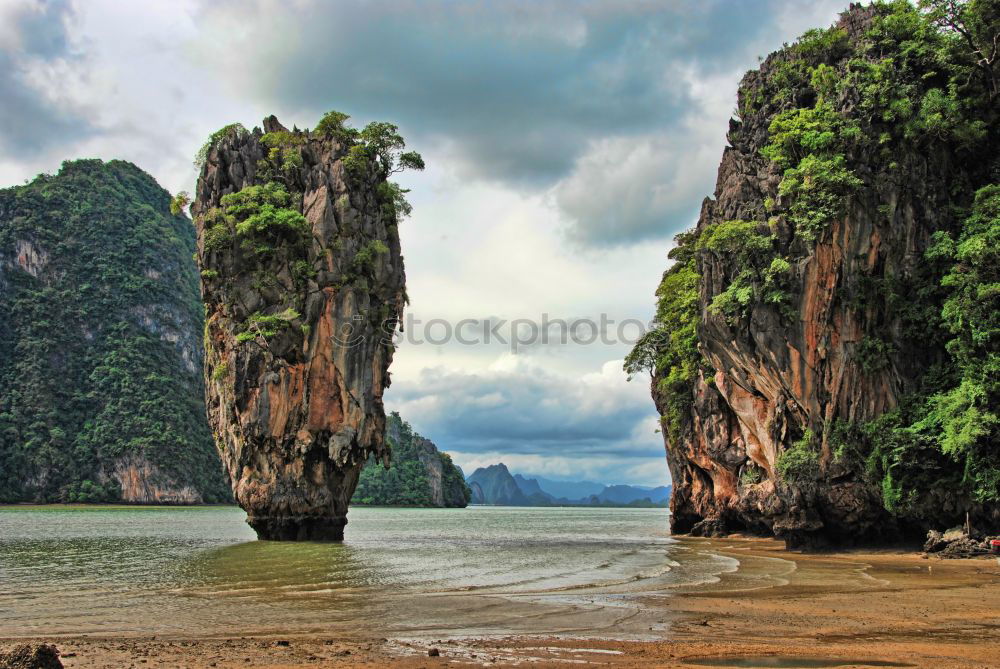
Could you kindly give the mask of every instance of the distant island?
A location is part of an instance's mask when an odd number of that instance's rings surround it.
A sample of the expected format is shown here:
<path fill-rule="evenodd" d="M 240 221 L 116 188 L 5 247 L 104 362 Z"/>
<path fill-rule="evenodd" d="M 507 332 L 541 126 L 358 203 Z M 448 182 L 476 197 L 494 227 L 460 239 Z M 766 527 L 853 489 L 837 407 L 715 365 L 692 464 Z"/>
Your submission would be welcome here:
<path fill-rule="evenodd" d="M 385 440 L 391 451 L 391 466 L 387 468 L 373 456 L 367 461 L 361 473 L 357 487 L 351 500 L 352 504 L 379 506 L 466 507 L 472 496 L 461 469 L 453 463 L 449 455 L 438 450 L 434 443 L 415 432 L 408 422 L 404 421 L 396 411 L 387 416 Z"/>
<path fill-rule="evenodd" d="M 589 481 L 555 481 L 541 477 L 528 478 L 520 474 L 512 474 L 503 462 L 476 470 L 466 479 L 471 491 L 471 504 L 518 506 L 589 506 L 643 508 L 665 508 L 669 505 L 671 486 L 662 486 L 651 488 L 629 485 L 606 485 Z"/>

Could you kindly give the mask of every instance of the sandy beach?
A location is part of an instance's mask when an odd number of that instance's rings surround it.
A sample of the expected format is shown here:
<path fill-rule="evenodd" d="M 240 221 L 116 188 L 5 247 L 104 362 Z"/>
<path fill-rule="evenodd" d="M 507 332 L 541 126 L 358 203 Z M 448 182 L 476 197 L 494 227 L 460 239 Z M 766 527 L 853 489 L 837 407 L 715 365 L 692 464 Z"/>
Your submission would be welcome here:
<path fill-rule="evenodd" d="M 640 610 L 630 609 L 609 635 L 608 629 L 579 629 L 561 635 L 366 637 L 362 626 L 358 636 L 335 638 L 322 635 L 259 635 L 235 638 L 185 636 L 109 638 L 94 636 L 30 639 L 57 644 L 65 667 L 241 667 L 376 666 L 431 667 L 445 664 L 558 666 L 588 664 L 629 667 L 744 666 L 795 667 L 853 666 L 1000 667 L 1000 567 L 995 559 L 942 560 L 900 550 L 852 551 L 824 554 L 802 554 L 785 551 L 780 543 L 758 538 L 708 539 L 682 539 L 694 548 L 702 547 L 740 559 L 741 568 L 710 584 L 686 587 L 677 592 L 643 595 Z M 517 602 L 526 616 L 532 615 L 532 606 Z M 2 639 L 4 646 L 29 640 Z M 543 607 L 539 613 L 558 615 Z"/>

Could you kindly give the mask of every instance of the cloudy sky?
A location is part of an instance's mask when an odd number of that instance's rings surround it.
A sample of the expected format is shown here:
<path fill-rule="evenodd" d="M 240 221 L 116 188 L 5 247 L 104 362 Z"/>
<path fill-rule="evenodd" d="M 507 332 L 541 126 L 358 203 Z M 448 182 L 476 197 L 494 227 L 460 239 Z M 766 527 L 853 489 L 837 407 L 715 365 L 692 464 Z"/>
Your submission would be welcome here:
<path fill-rule="evenodd" d="M 0 185 L 10 185 L 58 168 L 61 160 L 80 157 L 123 158 L 137 163 L 171 192 L 194 189 L 193 155 L 212 131 L 236 120 L 250 128 L 271 112 L 288 126 L 310 127 L 330 108 L 350 113 L 358 126 L 372 120 L 393 120 L 429 166 L 424 173 L 403 175 L 415 212 L 401 227 L 414 326 L 398 351 L 386 402 L 467 469 L 500 461 L 519 472 L 615 483 L 663 484 L 670 481 L 645 377 L 627 383 L 620 366 L 635 329 L 616 342 L 618 324 L 627 319 L 649 320 L 671 237 L 694 222 L 702 197 L 711 193 L 738 80 L 762 56 L 810 28 L 830 24 L 847 0 L 524 1 L 516 2 L 233 0 L 0 0 Z M 447 334 L 442 322 L 481 321 L 601 320 L 613 320 L 602 343 L 536 342 L 512 350 L 501 342 L 436 344 Z M 494 331 L 509 339 L 509 324 Z M 477 339 L 470 324 L 463 339 Z"/>

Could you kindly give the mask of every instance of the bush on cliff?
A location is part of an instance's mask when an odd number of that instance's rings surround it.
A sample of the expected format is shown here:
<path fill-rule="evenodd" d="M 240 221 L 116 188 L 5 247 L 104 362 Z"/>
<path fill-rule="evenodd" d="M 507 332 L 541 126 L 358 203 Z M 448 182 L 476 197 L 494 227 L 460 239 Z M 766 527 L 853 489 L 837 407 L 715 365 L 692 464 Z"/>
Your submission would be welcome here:
<path fill-rule="evenodd" d="M 887 477 L 896 472 L 890 486 L 896 499 L 908 499 L 928 483 L 911 457 L 918 448 L 931 448 L 959 466 L 961 474 L 956 483 L 969 491 L 980 502 L 1000 502 L 1000 416 L 997 411 L 1000 406 L 1000 185 L 991 185 L 978 190 L 973 207 L 956 238 L 943 231 L 938 233 L 928 255 L 933 258 L 945 257 L 955 263 L 941 281 L 948 292 L 942 308 L 944 325 L 952 336 L 946 345 L 955 366 L 956 384 L 917 402 L 916 409 L 896 421 L 891 427 L 895 449 L 890 456 L 884 458 Z"/>
<path fill-rule="evenodd" d="M 668 254 L 668 258 L 676 261 L 664 274 L 656 293 L 657 299 L 656 325 L 638 341 L 625 360 L 624 370 L 631 376 L 649 370 L 658 379 L 656 389 L 664 399 L 665 410 L 661 418 L 663 428 L 670 439 L 679 439 L 683 416 L 692 403 L 691 386 L 697 376 L 702 360 L 697 348 L 697 329 L 699 321 L 698 278 L 695 255 L 698 239 L 694 232 L 684 232 L 675 237 L 676 246 Z"/>
<path fill-rule="evenodd" d="M 231 134 L 242 135 L 249 134 L 246 129 L 240 122 L 227 125 L 212 133 L 199 150 L 195 157 L 194 162 L 195 167 L 200 168 L 205 164 L 212 149 L 224 138 Z"/>

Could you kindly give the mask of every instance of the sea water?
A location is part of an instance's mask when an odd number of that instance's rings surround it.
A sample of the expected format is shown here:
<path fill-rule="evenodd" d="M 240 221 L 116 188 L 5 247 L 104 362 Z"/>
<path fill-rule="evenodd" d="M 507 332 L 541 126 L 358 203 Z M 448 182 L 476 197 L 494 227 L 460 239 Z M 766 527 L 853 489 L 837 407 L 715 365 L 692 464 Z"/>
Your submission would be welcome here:
<path fill-rule="evenodd" d="M 737 569 L 739 560 L 670 538 L 665 509 L 471 507 L 461 509 L 352 508 L 343 543 L 261 542 L 246 524 L 244 512 L 237 507 L 0 506 L 0 636 L 115 635 L 203 636 L 284 633 L 360 635 L 602 634 L 629 637 L 666 623 L 661 607 L 653 615 L 641 603 L 693 584 L 710 582 Z"/>

